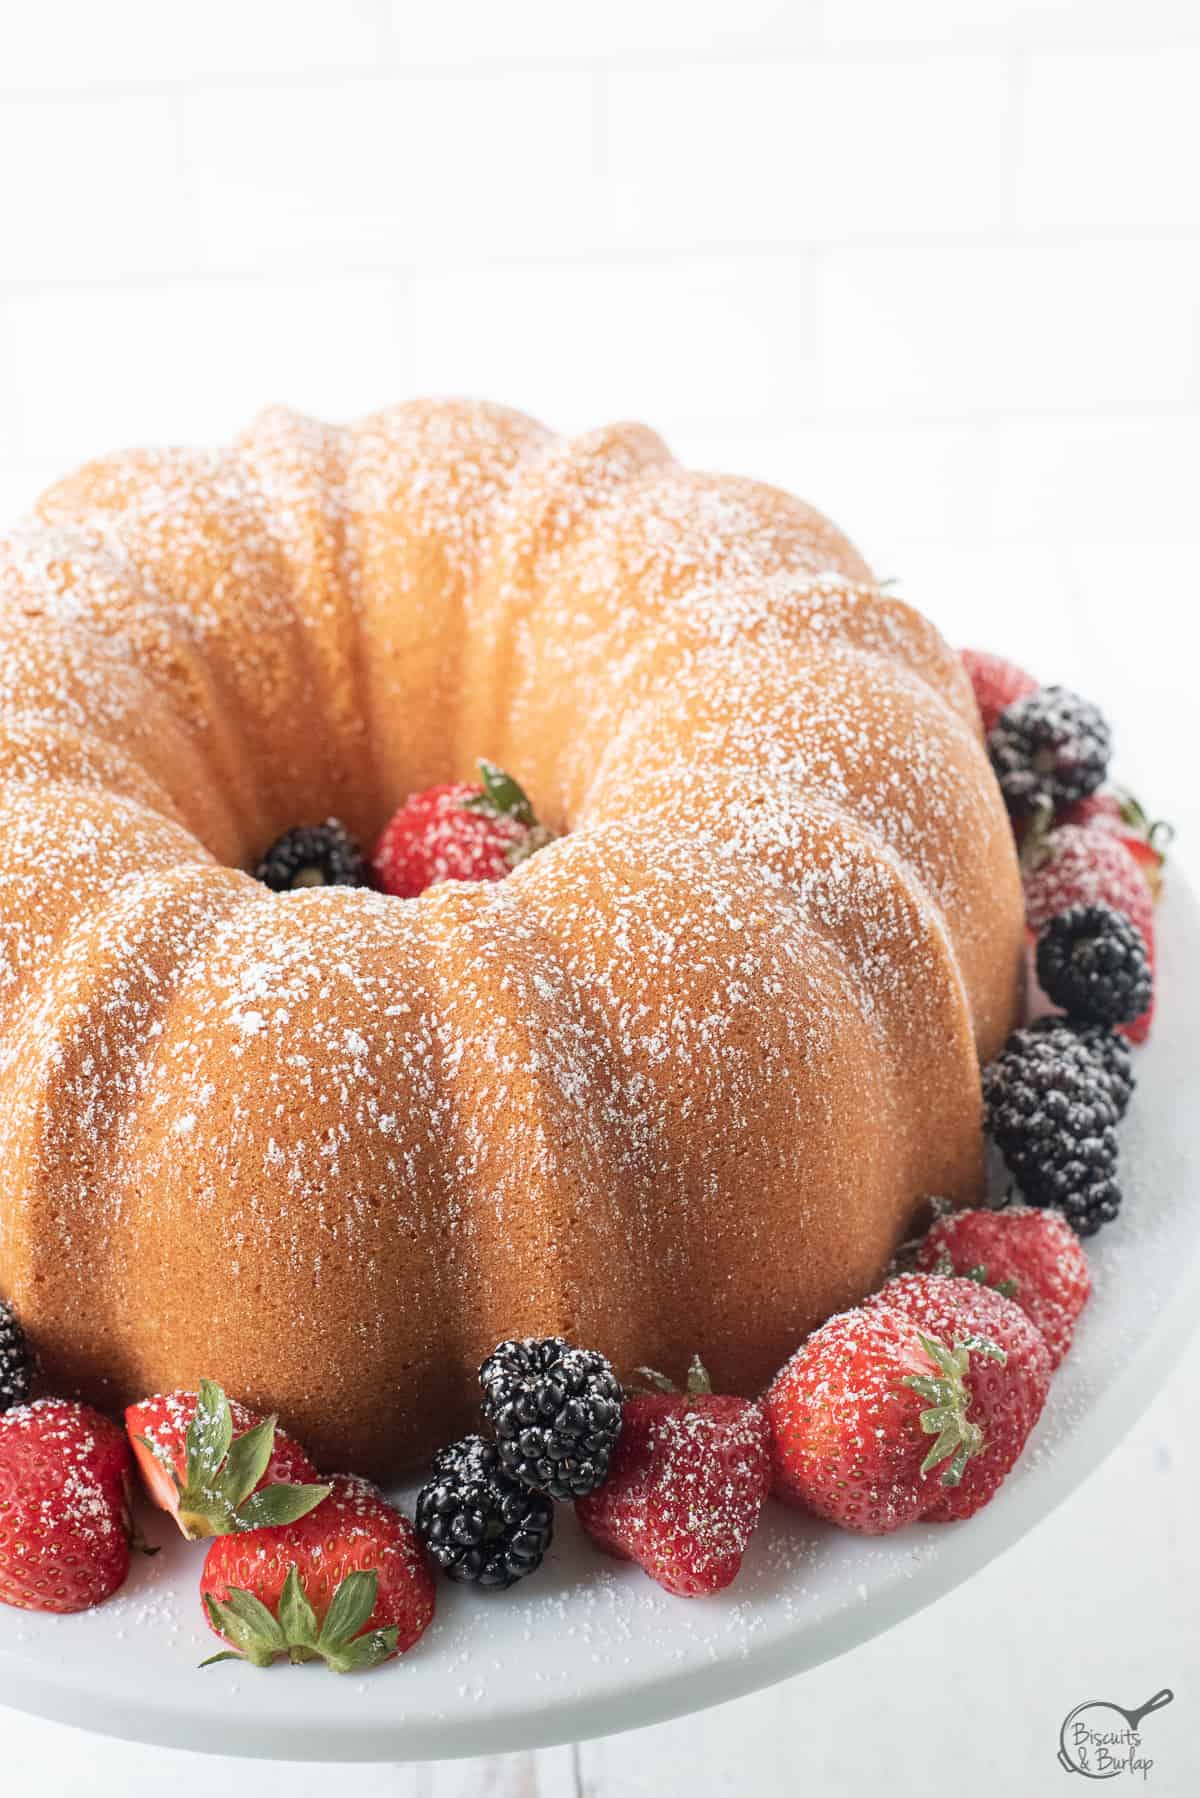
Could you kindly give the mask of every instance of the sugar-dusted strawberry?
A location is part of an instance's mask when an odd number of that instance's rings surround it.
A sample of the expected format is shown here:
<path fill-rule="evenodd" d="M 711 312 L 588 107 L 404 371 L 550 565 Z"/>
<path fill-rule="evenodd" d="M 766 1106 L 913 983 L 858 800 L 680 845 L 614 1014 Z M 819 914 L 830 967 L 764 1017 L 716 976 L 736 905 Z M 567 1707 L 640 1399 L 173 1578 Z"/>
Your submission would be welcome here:
<path fill-rule="evenodd" d="M 1144 936 L 1152 972 L 1155 964 L 1155 938 L 1152 895 L 1139 865 L 1122 842 L 1108 829 L 1067 824 L 1050 829 L 1031 831 L 1022 849 L 1026 918 L 1032 938 L 1054 917 L 1080 904 L 1108 904 L 1135 924 Z M 1121 1028 L 1131 1041 L 1143 1042 L 1149 1033 L 1154 1009 L 1153 1001 L 1140 1018 Z"/>
<path fill-rule="evenodd" d="M 409 1520 L 364 1479 L 341 1475 L 333 1477 L 327 1498 L 315 1509 L 291 1524 L 217 1538 L 207 1551 L 200 1592 L 209 1624 L 231 1647 L 211 1660 L 242 1658 L 264 1667 L 284 1653 L 294 1662 L 321 1659 L 336 1672 L 362 1672 L 410 1649 L 428 1626 L 435 1609 L 434 1581 Z"/>
<path fill-rule="evenodd" d="M 742 1398 L 714 1394 L 699 1360 L 693 1362 L 686 1391 L 678 1392 L 658 1375 L 645 1376 L 663 1389 L 625 1399 L 621 1429 L 604 1484 L 576 1501 L 577 1518 L 598 1546 L 615 1556 L 633 1560 L 665 1590 L 682 1597 L 699 1597 L 720 1591 L 735 1579 L 770 1485 L 769 1429 L 761 1406 Z"/>
<path fill-rule="evenodd" d="M 1069 807 L 1061 814 L 1060 823 L 1090 827 L 1108 831 L 1120 841 L 1138 863 L 1156 901 L 1161 895 L 1166 857 L 1174 832 L 1172 826 L 1163 820 L 1153 820 L 1135 797 L 1122 788 L 1106 788 Z"/>
<path fill-rule="evenodd" d="M 1003 1351 L 971 1334 L 971 1343 L 928 1333 L 903 1311 L 876 1304 L 837 1314 L 814 1332 L 775 1377 L 762 1401 L 772 1432 L 773 1491 L 777 1497 L 862 1534 L 883 1535 L 919 1519 L 965 1479 L 973 1459 L 987 1451 L 987 1438 L 976 1415 L 973 1385 L 982 1361 Z"/>
<path fill-rule="evenodd" d="M 84 1404 L 51 1398 L 16 1406 L 0 1416 L 0 1602 L 29 1610 L 70 1613 L 89 1609 L 105 1601 L 122 1585 L 129 1569 L 131 1531 L 129 1509 L 131 1462 L 127 1443 L 119 1427 Z"/>
<path fill-rule="evenodd" d="M 1069 1348 L 1075 1326 L 1092 1289 L 1087 1259 L 1077 1234 L 1058 1211 L 1013 1205 L 1001 1210 L 977 1209 L 948 1213 L 934 1223 L 917 1249 L 917 1268 L 925 1272 L 963 1276 L 997 1289 L 1019 1306 L 1042 1333 L 1054 1368 L 1060 1363 Z"/>
<path fill-rule="evenodd" d="M 128 1439 L 151 1500 L 174 1517 L 186 1539 L 194 1540 L 294 1521 L 319 1504 L 330 1488 L 317 1483 L 316 1471 L 301 1445 L 277 1428 L 275 1417 L 261 1418 L 236 1401 L 230 1401 L 217 1383 L 202 1380 L 197 1394 L 182 1392 L 154 1396 L 126 1409 Z"/>
<path fill-rule="evenodd" d="M 482 784 L 456 783 L 436 786 L 410 796 L 393 816 L 379 838 L 373 857 L 374 879 L 381 890 L 396 897 L 414 897 L 436 883 L 448 880 L 493 881 L 503 879 L 520 863 L 551 840 L 551 834 L 537 822 L 526 794 L 513 778 L 486 761 L 479 762 Z"/>
<path fill-rule="evenodd" d="M 964 1464 L 961 1479 L 932 1493 L 921 1514 L 927 1521 L 949 1521 L 970 1517 L 990 1500 L 1018 1457 L 1043 1408 L 1049 1388 L 1051 1369 L 1050 1354 L 1040 1331 L 1013 1300 L 975 1280 L 917 1272 L 892 1278 L 867 1301 L 868 1307 L 891 1315 L 902 1314 L 924 1333 L 970 1351 L 970 1363 L 964 1374 L 969 1418 L 981 1435 L 975 1451 Z"/>
<path fill-rule="evenodd" d="M 983 725 L 985 735 L 991 732 L 1001 713 L 1008 705 L 1034 691 L 1038 684 L 1034 677 L 1014 663 L 992 653 L 964 648 L 960 653 L 973 686 Z"/>

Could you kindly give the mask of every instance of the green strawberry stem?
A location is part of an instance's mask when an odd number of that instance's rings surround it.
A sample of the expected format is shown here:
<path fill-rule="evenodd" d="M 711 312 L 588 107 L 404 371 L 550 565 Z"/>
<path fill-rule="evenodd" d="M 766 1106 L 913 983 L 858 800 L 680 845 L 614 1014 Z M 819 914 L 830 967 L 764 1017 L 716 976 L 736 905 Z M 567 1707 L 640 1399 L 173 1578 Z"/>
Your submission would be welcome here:
<path fill-rule="evenodd" d="M 463 800 L 463 809 L 487 817 L 509 819 L 523 827 L 525 834 L 508 845 L 505 850 L 505 860 L 510 868 L 514 868 L 553 840 L 553 834 L 537 820 L 529 798 L 516 779 L 486 759 L 480 759 L 479 766 L 483 791 Z"/>
<path fill-rule="evenodd" d="M 321 1658 L 334 1673 L 364 1672 L 390 1657 L 397 1649 L 398 1629 L 394 1625 L 361 1634 L 374 1610 L 378 1595 L 378 1574 L 373 1571 L 350 1572 L 337 1586 L 323 1621 L 319 1621 L 305 1592 L 296 1563 L 289 1568 L 275 1616 L 251 1591 L 231 1587 L 224 1602 L 205 1593 L 204 1603 L 213 1628 L 236 1646 L 205 1659 L 202 1668 L 228 1660 L 245 1661 L 256 1667 L 267 1667 L 285 1653 L 294 1664 Z"/>
<path fill-rule="evenodd" d="M 688 1396 L 696 1397 L 711 1395 L 712 1391 L 711 1379 L 698 1353 L 693 1355 L 688 1371 L 685 1390 Z M 681 1389 L 666 1376 L 656 1370 L 645 1367 L 636 1367 L 633 1372 L 652 1389 L 665 1394 L 677 1394 Z"/>
<path fill-rule="evenodd" d="M 478 764 L 484 792 L 464 800 L 462 805 L 465 809 L 491 816 L 504 816 L 528 827 L 532 827 L 537 823 L 532 806 L 524 790 L 514 778 L 487 760 L 481 759 Z"/>
<path fill-rule="evenodd" d="M 1128 789 L 1117 786 L 1113 790 L 1118 801 L 1121 819 L 1142 837 L 1163 861 L 1175 834 L 1174 825 L 1163 819 L 1152 820 L 1142 803 Z"/>
<path fill-rule="evenodd" d="M 995 1291 L 1003 1297 L 1014 1298 L 1019 1290 L 1019 1281 L 1011 1276 L 994 1282 L 988 1281 L 986 1265 L 981 1263 L 965 1270 L 957 1269 L 948 1253 L 943 1248 L 932 1270 L 935 1275 L 970 1279 Z"/>
<path fill-rule="evenodd" d="M 231 1408 L 223 1389 L 213 1381 L 201 1380 L 194 1414 L 185 1440 L 185 1471 L 182 1480 L 171 1459 L 153 1440 L 139 1436 L 138 1441 L 156 1457 L 174 1483 L 178 1497 L 178 1524 L 187 1540 L 196 1540 L 294 1522 L 315 1508 L 332 1490 L 327 1484 L 276 1484 L 257 1490 L 271 1460 L 277 1419 L 272 1415 L 234 1439 Z"/>
<path fill-rule="evenodd" d="M 940 1477 L 941 1484 L 950 1488 L 960 1483 L 970 1459 L 982 1450 L 986 1442 L 982 1428 L 967 1416 L 971 1395 L 964 1381 L 969 1369 L 971 1352 L 983 1353 L 1005 1365 L 1007 1358 L 1005 1352 L 982 1336 L 968 1336 L 951 1349 L 935 1338 L 919 1333 L 920 1343 L 937 1370 L 933 1375 L 907 1375 L 902 1382 L 929 1401 L 929 1407 L 919 1415 L 921 1431 L 936 1438 L 920 1466 L 922 1478 L 945 1461 Z"/>

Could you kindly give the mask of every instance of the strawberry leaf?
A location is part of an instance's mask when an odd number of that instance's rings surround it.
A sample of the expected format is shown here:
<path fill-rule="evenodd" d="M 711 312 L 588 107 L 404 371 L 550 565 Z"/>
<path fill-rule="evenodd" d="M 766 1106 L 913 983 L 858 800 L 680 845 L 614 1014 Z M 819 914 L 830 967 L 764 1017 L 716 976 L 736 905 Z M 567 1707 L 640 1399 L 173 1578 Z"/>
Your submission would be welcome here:
<path fill-rule="evenodd" d="M 230 1587 L 223 1608 L 225 1614 L 234 1619 L 249 1638 L 257 1638 L 277 1651 L 282 1651 L 287 1645 L 283 1631 L 278 1621 L 260 1599 L 248 1590 Z"/>
<path fill-rule="evenodd" d="M 638 1378 L 649 1388 L 655 1391 L 667 1394 L 673 1394 L 679 1391 L 673 1381 L 658 1371 L 647 1367 L 636 1367 L 633 1371 Z"/>
<path fill-rule="evenodd" d="M 343 1673 L 369 1670 L 392 1656 L 397 1651 L 398 1631 L 397 1626 L 388 1626 L 355 1638 L 334 1655 L 328 1658 L 328 1664 L 333 1671 Z"/>
<path fill-rule="evenodd" d="M 204 1601 L 211 1623 L 218 1633 L 234 1644 L 244 1658 L 256 1666 L 269 1666 L 277 1654 L 286 1650 L 286 1644 L 279 1624 L 266 1607 L 250 1592 L 230 1587 L 225 1602 L 219 1601 L 210 1594 L 205 1594 Z"/>
<path fill-rule="evenodd" d="M 319 1648 L 326 1653 L 337 1653 L 365 1627 L 375 1607 L 378 1593 L 378 1575 L 373 1571 L 356 1571 L 347 1575 L 339 1584 L 330 1603 L 320 1634 Z"/>
<path fill-rule="evenodd" d="M 315 1612 L 303 1588 L 297 1567 L 294 1563 L 289 1570 L 280 1599 L 279 1621 L 291 1651 L 302 1650 L 315 1651 L 318 1645 L 319 1627 Z"/>
<path fill-rule="evenodd" d="M 489 815 L 510 817 L 516 822 L 532 827 L 536 821 L 531 804 L 523 789 L 514 778 L 488 761 L 481 759 L 479 763 L 483 793 L 465 801 L 465 808 Z"/>
<path fill-rule="evenodd" d="M 186 1435 L 186 1486 L 193 1489 L 202 1488 L 214 1480 L 228 1453 L 233 1433 L 232 1416 L 228 1401 L 221 1387 L 209 1380 L 200 1380 L 196 1407 Z"/>
<path fill-rule="evenodd" d="M 231 1505 L 236 1509 L 252 1494 L 266 1472 L 271 1456 L 277 1419 L 271 1415 L 234 1440 L 230 1446 L 221 1473 L 221 1486 Z"/>
<path fill-rule="evenodd" d="M 324 1500 L 332 1489 L 328 1484 L 302 1485 L 281 1483 L 264 1488 L 254 1493 L 238 1508 L 233 1528 L 242 1531 L 290 1524 L 305 1516 Z"/>

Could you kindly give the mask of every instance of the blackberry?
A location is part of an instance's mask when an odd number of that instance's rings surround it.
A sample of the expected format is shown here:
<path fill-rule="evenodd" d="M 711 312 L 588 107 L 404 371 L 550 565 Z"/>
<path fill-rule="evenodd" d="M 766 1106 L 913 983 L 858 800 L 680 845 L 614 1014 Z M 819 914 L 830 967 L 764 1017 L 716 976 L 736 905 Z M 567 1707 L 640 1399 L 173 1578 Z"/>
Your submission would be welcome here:
<path fill-rule="evenodd" d="M 368 884 L 364 860 L 359 845 L 337 818 L 330 818 L 320 825 L 296 827 L 286 832 L 271 845 L 254 871 L 255 877 L 277 893 L 311 887 L 332 886 L 362 887 Z"/>
<path fill-rule="evenodd" d="M 501 1462 L 511 1477 L 558 1500 L 571 1500 L 587 1494 L 603 1483 L 621 1425 L 623 1392 L 609 1361 L 598 1352 L 574 1347 L 562 1338 L 506 1340 L 487 1358 L 480 1369 L 484 1416 L 495 1431 Z"/>
<path fill-rule="evenodd" d="M 1071 1162 L 1055 1169 L 1033 1202 L 1041 1207 L 1058 1209 L 1080 1238 L 1094 1235 L 1105 1224 L 1116 1220 L 1124 1198 L 1117 1180 L 1115 1166 L 1105 1169 L 1086 1163 Z"/>
<path fill-rule="evenodd" d="M 33 1357 L 24 1333 L 11 1307 L 0 1300 L 0 1414 L 27 1401 L 32 1388 L 34 1369 Z"/>
<path fill-rule="evenodd" d="M 1118 1098 L 1100 1054 L 1076 1033 L 1058 1029 L 1016 1031 L 999 1057 L 984 1072 L 985 1125 L 1026 1200 L 1034 1206 L 1059 1208 L 1080 1235 L 1089 1235 L 1116 1215 L 1122 1199 L 1116 1182 Z"/>
<path fill-rule="evenodd" d="M 432 1476 L 417 1495 L 415 1529 L 434 1561 L 450 1579 L 504 1590 L 537 1569 L 553 1537 L 554 1507 L 549 1498 L 520 1485 L 503 1473 L 495 1444 L 473 1434 L 441 1450 L 434 1459 Z"/>
<path fill-rule="evenodd" d="M 1025 1029 L 1039 1036 L 1049 1036 L 1062 1043 L 1080 1041 L 1097 1060 L 1107 1079 L 1119 1118 L 1124 1116 L 1136 1084 L 1132 1053 L 1127 1039 L 1106 1026 L 1083 1024 L 1059 1015 L 1043 1016 Z M 1025 1037 L 1026 1031 L 1018 1031 L 1012 1040 Z"/>
<path fill-rule="evenodd" d="M 1086 1024 L 1116 1025 L 1132 1022 L 1149 1007 L 1154 986 L 1145 941 L 1139 928 L 1108 904 L 1079 904 L 1052 918 L 1038 936 L 1036 958 L 1038 981 L 1049 998 L 1072 1017 Z"/>
<path fill-rule="evenodd" d="M 1096 706 L 1063 687 L 1042 687 L 1005 708 L 988 737 L 988 753 L 1010 813 L 1028 815 L 1043 809 L 1057 810 L 1090 795 L 1104 781 L 1111 751 L 1111 735 L 1106 721 Z"/>

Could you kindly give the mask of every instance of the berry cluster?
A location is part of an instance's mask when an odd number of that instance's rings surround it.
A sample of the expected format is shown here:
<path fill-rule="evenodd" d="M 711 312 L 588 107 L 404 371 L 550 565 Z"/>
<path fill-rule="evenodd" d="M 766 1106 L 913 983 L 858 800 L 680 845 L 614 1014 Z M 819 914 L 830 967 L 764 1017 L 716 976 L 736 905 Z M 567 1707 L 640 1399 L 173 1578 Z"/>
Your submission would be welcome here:
<path fill-rule="evenodd" d="M 968 650 L 962 657 L 975 689 L 992 764 L 1020 844 L 1034 1009 L 1050 1012 L 1031 1028 L 1017 1031 L 984 1076 L 986 1126 L 1023 1197 L 1033 1205 L 1057 1208 L 1084 1235 L 1115 1219 L 1121 1204 L 1116 1127 L 1132 1092 L 1133 1076 L 1126 1041 L 1144 1042 L 1154 1013 L 1155 912 L 1169 831 L 1121 789 L 1106 787 L 1112 739 L 1107 723 L 1094 704 L 1060 687 L 1041 687 L 1023 670 L 996 657 Z"/>
<path fill-rule="evenodd" d="M 554 839 L 538 821 L 526 793 L 513 777 L 485 760 L 479 762 L 481 784 L 448 783 L 411 794 L 393 815 L 380 836 L 368 863 L 358 842 L 339 819 L 290 828 L 269 846 L 254 871 L 255 877 L 276 893 L 316 887 L 374 887 L 394 897 L 410 898 L 445 880 L 497 881 L 504 878 L 531 855 Z"/>
<path fill-rule="evenodd" d="M 635 1562 L 663 1588 L 679 1596 L 695 1597 L 720 1591 L 736 1577 L 770 1484 L 770 1443 L 762 1406 L 744 1398 L 713 1393 L 704 1366 L 695 1358 L 683 1392 L 651 1370 L 638 1370 L 650 1389 L 625 1396 L 604 1356 L 555 1338 L 505 1341 L 482 1364 L 483 1412 L 495 1438 L 471 1435 L 441 1451 L 417 1500 L 416 1529 L 431 1557 L 451 1579 L 504 1588 L 537 1569 L 552 1539 L 554 1501 L 574 1501 L 578 1521 L 595 1544 L 606 1553 Z"/>
<path fill-rule="evenodd" d="M 134 1467 L 151 1502 L 171 1516 L 187 1541 L 209 1540 L 199 1589 L 208 1623 L 226 1645 L 212 1660 L 240 1659 L 261 1667 L 284 1655 L 294 1661 L 319 1659 L 336 1672 L 363 1672 L 411 1648 L 432 1619 L 435 1587 L 409 1520 L 366 1481 L 342 1474 L 322 1483 L 301 1444 L 226 1395 L 215 1382 L 201 1381 L 198 1391 L 155 1395 L 127 1409 L 124 1430 L 86 1405 L 58 1398 L 14 1404 L 0 1416 L 0 1602 L 35 1611 L 76 1612 L 101 1604 L 119 1589 L 128 1574 L 132 1549 L 144 1546 L 131 1521 Z M 7 1307 L 0 1307 L 0 1318 L 15 1332 Z"/>
<path fill-rule="evenodd" d="M 508 1340 L 499 1345 L 480 1367 L 484 1418 L 494 1432 L 494 1441 L 473 1434 L 441 1450 L 417 1499 L 416 1528 L 432 1559 L 451 1579 L 505 1588 L 537 1569 L 553 1537 L 553 1501 L 571 1501 L 590 1493 L 604 1481 L 622 1426 L 623 1390 L 609 1362 L 598 1352 L 577 1347 L 559 1337 Z"/>
<path fill-rule="evenodd" d="M 763 1403 L 771 1426 L 774 1492 L 779 1498 L 859 1533 L 885 1535 L 914 1521 L 947 1522 L 965 1519 L 987 1504 L 1016 1461 L 1043 1408 L 1055 1359 L 1038 1320 L 1042 1314 L 1057 1327 L 1059 1354 L 1087 1295 L 1086 1264 L 1071 1280 L 1055 1273 L 1043 1214 L 1026 1212 L 1032 1227 L 1010 1215 L 971 1211 L 954 1217 L 955 1233 L 936 1225 L 919 1251 L 928 1270 L 893 1277 L 862 1305 L 831 1318 L 808 1338 L 770 1384 Z M 1001 1272 L 1003 1291 L 990 1281 Z"/>

